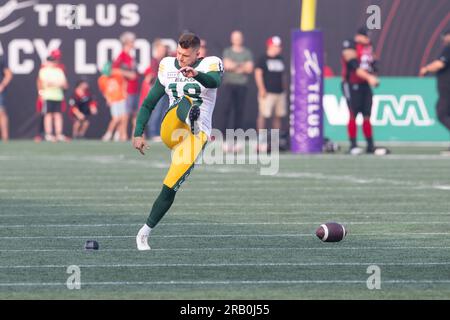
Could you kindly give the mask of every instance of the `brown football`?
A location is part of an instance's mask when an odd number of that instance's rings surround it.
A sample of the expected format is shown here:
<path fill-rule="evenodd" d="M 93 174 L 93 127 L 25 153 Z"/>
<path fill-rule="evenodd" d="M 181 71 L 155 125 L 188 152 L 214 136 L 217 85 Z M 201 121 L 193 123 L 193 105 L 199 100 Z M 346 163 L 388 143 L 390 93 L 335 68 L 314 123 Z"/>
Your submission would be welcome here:
<path fill-rule="evenodd" d="M 324 242 L 338 242 L 344 239 L 344 238 L 347 234 L 347 232 L 346 228 L 342 225 L 338 223 L 334 222 L 329 222 L 319 226 L 316 231 L 316 236 L 321 240 Z"/>

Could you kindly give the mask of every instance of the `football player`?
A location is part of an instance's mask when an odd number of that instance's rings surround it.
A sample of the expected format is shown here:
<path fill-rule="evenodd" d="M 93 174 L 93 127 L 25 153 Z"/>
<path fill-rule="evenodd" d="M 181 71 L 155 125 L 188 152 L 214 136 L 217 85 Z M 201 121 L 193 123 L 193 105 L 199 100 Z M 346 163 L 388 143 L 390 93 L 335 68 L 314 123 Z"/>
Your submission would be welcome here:
<path fill-rule="evenodd" d="M 134 148 L 143 155 L 148 146 L 143 136 L 145 127 L 150 117 L 152 111 L 161 97 L 166 93 L 170 99 L 170 106 L 163 119 L 161 126 L 161 138 L 165 145 L 172 150 L 172 162 L 163 183 L 162 190 L 154 202 L 147 221 L 137 234 L 136 241 L 138 250 L 150 250 L 148 239 L 151 232 L 172 205 L 177 191 L 191 171 L 197 158 L 201 153 L 211 133 L 211 121 L 216 99 L 217 88 L 220 86 L 223 72 L 223 65 L 221 59 L 213 56 L 207 57 L 200 57 L 200 39 L 197 35 L 190 33 L 184 33 L 179 38 L 176 57 L 166 57 L 160 61 L 157 80 L 142 105 L 139 112 L 132 142 Z"/>
<path fill-rule="evenodd" d="M 347 40 L 343 42 L 342 59 L 342 89 L 350 111 L 350 116 L 348 124 L 348 134 L 350 142 L 349 154 L 358 154 L 362 151 L 357 146 L 357 134 L 356 117 L 360 112 L 363 116 L 363 132 L 367 142 L 366 153 L 374 153 L 376 149 L 374 145 L 372 127 L 370 120 L 372 105 L 372 97 L 373 95 L 371 87 L 377 87 L 380 81 L 376 75 L 376 61 L 368 29 L 362 26 L 358 31 L 353 40 Z"/>

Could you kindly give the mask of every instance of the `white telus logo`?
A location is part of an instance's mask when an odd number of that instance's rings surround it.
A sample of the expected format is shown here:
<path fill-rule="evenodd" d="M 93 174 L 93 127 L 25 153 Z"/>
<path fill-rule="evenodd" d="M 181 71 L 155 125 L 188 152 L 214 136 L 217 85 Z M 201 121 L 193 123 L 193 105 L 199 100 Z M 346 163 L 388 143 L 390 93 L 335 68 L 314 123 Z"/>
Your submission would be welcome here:
<path fill-rule="evenodd" d="M 393 95 L 375 95 L 373 98 L 373 103 L 371 119 L 372 124 L 376 126 L 384 126 L 388 125 L 397 126 L 408 126 L 412 125 L 419 126 L 430 126 L 434 124 L 434 120 L 430 118 L 423 98 L 419 95 L 402 95 L 399 99 Z M 335 95 L 324 95 L 324 108 L 328 121 L 332 125 L 344 125 L 348 124 L 349 114 L 346 101 L 343 96 L 339 102 Z M 362 124 L 362 117 L 358 116 L 357 122 Z"/>
<path fill-rule="evenodd" d="M 311 51 L 307 50 L 304 51 L 305 60 L 304 67 L 305 71 L 309 77 L 320 76 L 321 74 L 321 70 L 317 55 L 315 52 L 311 54 Z"/>
<path fill-rule="evenodd" d="M 34 0 L 20 2 L 17 0 L 9 0 L 2 6 L 0 6 L 0 23 L 1 23 L 17 10 L 33 6 L 37 2 Z M 25 20 L 23 17 L 18 19 L 3 26 L 0 26 L 0 34 L 4 34 L 16 28 L 22 24 Z"/>

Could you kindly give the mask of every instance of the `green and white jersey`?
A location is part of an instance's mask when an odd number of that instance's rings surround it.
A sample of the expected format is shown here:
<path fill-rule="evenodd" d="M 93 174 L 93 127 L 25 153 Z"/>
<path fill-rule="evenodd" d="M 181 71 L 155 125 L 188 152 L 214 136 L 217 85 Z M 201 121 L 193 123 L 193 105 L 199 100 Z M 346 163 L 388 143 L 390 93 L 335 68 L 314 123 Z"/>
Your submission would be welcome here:
<path fill-rule="evenodd" d="M 192 98 L 194 105 L 200 106 L 200 116 L 198 122 L 199 130 L 205 132 L 209 137 L 211 133 L 212 117 L 216 100 L 217 88 L 206 88 L 194 78 L 187 78 L 179 71 L 180 67 L 175 57 L 167 57 L 162 59 L 159 66 L 158 75 L 159 82 L 165 87 L 165 92 L 169 97 L 171 105 L 178 99 L 186 95 Z M 203 73 L 214 72 L 223 72 L 223 64 L 220 58 L 214 56 L 210 56 L 197 61 L 192 67 L 198 71 Z"/>

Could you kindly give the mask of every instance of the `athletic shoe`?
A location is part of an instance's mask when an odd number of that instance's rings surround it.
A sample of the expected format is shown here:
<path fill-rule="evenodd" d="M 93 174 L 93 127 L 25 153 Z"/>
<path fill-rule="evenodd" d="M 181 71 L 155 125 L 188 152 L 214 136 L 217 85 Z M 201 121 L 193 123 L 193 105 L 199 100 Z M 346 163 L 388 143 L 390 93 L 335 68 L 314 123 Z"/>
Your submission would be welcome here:
<path fill-rule="evenodd" d="M 110 141 L 112 137 L 112 134 L 109 132 L 107 132 L 103 135 L 102 140 L 103 141 Z"/>
<path fill-rule="evenodd" d="M 383 156 L 389 154 L 390 154 L 390 150 L 386 148 L 382 147 L 377 147 L 373 152 L 373 154 L 379 156 Z"/>
<path fill-rule="evenodd" d="M 45 140 L 51 142 L 56 142 L 56 140 L 55 136 L 48 134 L 45 135 Z"/>
<path fill-rule="evenodd" d="M 56 135 L 56 140 L 60 142 L 66 142 L 69 140 L 63 135 L 58 135 L 57 137 Z"/>
<path fill-rule="evenodd" d="M 349 149 L 348 154 L 353 155 L 361 155 L 363 153 L 363 149 L 358 147 L 354 147 Z"/>
<path fill-rule="evenodd" d="M 137 250 L 142 251 L 151 250 L 150 246 L 148 244 L 148 239 L 150 234 L 149 231 L 149 227 L 145 225 L 139 230 L 139 231 L 136 237 Z"/>

